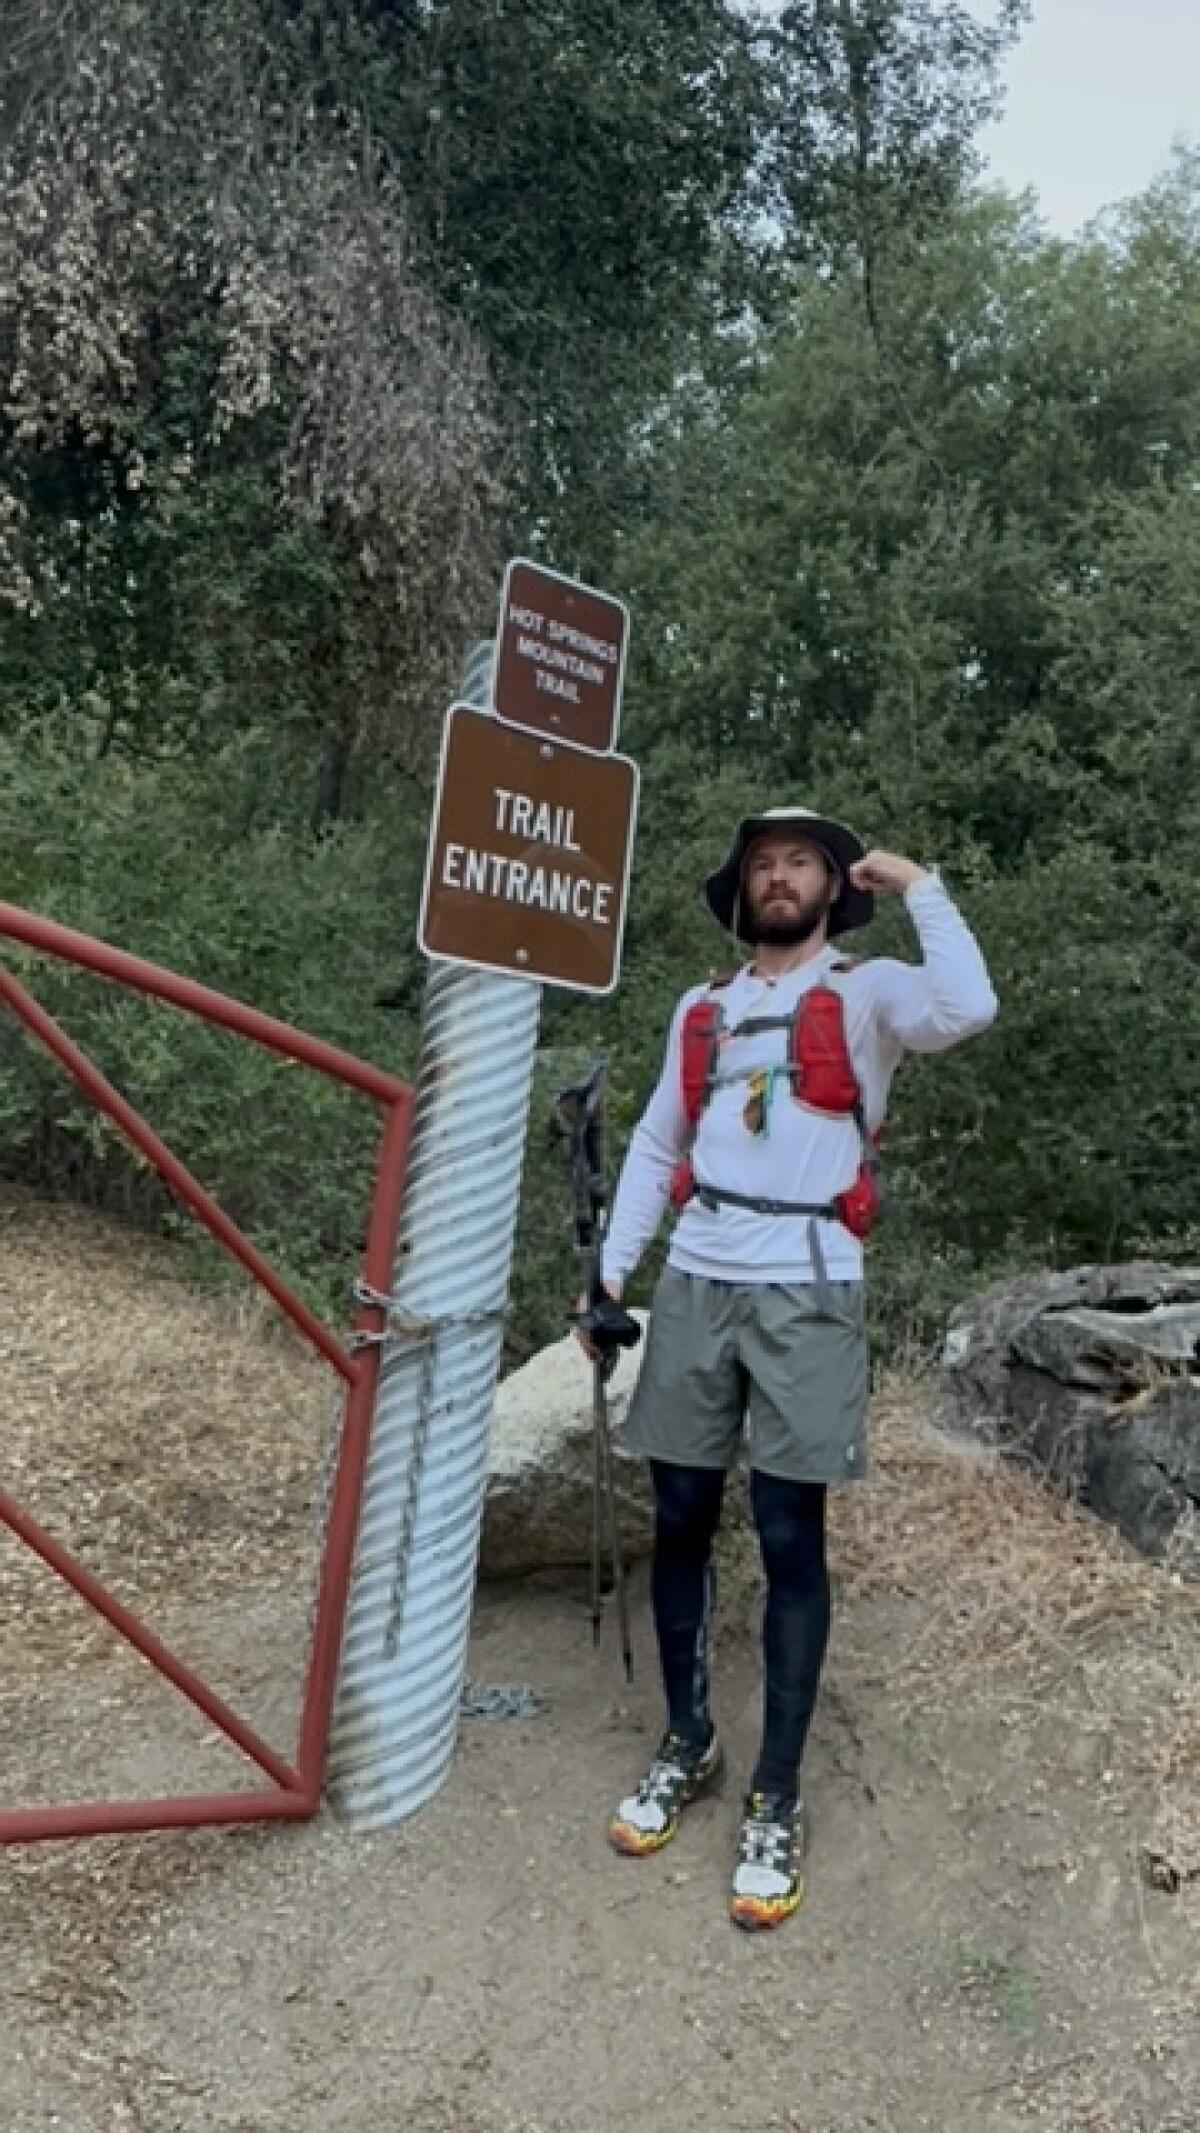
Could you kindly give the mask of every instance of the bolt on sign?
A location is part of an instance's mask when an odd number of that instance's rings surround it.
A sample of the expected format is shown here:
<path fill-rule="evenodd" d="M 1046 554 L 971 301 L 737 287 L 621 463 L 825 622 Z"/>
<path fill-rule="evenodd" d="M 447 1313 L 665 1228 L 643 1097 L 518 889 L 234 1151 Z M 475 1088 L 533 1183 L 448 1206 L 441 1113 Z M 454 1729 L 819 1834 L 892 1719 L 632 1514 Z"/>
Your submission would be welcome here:
<path fill-rule="evenodd" d="M 638 789 L 638 767 L 629 759 L 535 738 L 472 706 L 454 705 L 446 723 L 418 931 L 419 945 L 427 955 L 597 994 L 609 993 L 617 984 Z"/>
<path fill-rule="evenodd" d="M 492 701 L 498 718 L 600 753 L 612 749 L 616 737 L 629 631 L 629 611 L 620 600 L 526 560 L 515 557 L 506 568 L 493 672 Z"/>

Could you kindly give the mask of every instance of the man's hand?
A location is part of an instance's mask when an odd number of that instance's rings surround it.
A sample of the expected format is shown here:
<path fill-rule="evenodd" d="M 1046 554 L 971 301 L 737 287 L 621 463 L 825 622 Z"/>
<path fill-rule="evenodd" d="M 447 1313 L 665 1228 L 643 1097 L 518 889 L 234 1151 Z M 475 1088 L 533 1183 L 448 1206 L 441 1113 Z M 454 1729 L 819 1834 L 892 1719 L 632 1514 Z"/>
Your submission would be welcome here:
<path fill-rule="evenodd" d="M 901 895 L 918 882 L 925 879 L 929 870 L 905 857 L 874 848 L 849 869 L 849 880 L 855 888 L 887 894 Z"/>
<path fill-rule="evenodd" d="M 584 1353 L 593 1363 L 602 1359 L 602 1352 L 583 1330 L 577 1329 L 575 1337 Z M 603 1285 L 602 1293 L 608 1297 L 615 1303 L 620 1303 L 623 1291 L 623 1284 L 619 1281 Z M 591 1300 L 585 1292 L 578 1300 L 575 1314 L 580 1318 L 586 1317 L 591 1308 Z"/>

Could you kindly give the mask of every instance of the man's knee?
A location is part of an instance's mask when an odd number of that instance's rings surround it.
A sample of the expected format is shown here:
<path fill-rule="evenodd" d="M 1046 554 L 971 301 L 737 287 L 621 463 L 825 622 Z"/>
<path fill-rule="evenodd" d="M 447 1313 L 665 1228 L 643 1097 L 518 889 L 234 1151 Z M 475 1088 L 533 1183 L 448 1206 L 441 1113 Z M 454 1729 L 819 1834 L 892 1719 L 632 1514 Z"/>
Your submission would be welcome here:
<path fill-rule="evenodd" d="M 826 1575 L 825 1538 L 826 1488 L 821 1484 L 792 1481 L 754 1471 L 751 1477 L 751 1502 L 764 1568 L 771 1584 L 799 1591 L 823 1582 Z"/>
<path fill-rule="evenodd" d="M 725 1478 L 723 1471 L 687 1466 L 656 1460 L 651 1463 L 655 1498 L 655 1526 L 656 1548 L 661 1557 L 706 1559 L 719 1521 Z"/>

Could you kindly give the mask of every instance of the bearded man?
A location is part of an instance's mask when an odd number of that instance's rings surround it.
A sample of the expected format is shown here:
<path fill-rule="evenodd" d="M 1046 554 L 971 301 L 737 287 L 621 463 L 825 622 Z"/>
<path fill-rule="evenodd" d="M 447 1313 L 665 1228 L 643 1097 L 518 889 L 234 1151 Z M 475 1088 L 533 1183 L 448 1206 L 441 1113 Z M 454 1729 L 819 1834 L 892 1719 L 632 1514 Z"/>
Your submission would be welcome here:
<path fill-rule="evenodd" d="M 726 860 L 704 884 L 712 915 L 754 953 L 742 969 L 685 994 L 672 1020 L 662 1077 L 629 1143 L 603 1252 L 602 1286 L 617 1301 L 671 1202 L 681 1211 L 653 1302 L 645 1357 L 624 1432 L 629 1446 L 649 1462 L 656 1505 L 652 1603 L 667 1711 L 666 1732 L 647 1772 L 618 1806 L 608 1834 L 618 1851 L 644 1857 L 674 1838 L 684 1809 L 717 1777 L 723 1758 L 709 1708 L 709 1638 L 713 1599 L 712 1550 L 727 1475 L 746 1436 L 750 1499 L 765 1577 L 762 1732 L 742 1816 L 730 1905 L 732 1920 L 746 1928 L 777 1926 L 801 1903 L 808 1828 L 799 1775 L 830 1633 L 825 1511 L 829 1487 L 865 1477 L 868 1369 L 863 1300 L 863 1239 L 874 1215 L 876 1148 L 893 1074 L 906 1053 L 938 1053 L 987 1028 L 998 1006 L 978 945 L 935 872 L 893 852 L 870 850 L 843 824 L 797 805 L 743 819 Z M 848 961 L 832 943 L 872 919 L 876 894 L 903 896 L 922 959 Z"/>

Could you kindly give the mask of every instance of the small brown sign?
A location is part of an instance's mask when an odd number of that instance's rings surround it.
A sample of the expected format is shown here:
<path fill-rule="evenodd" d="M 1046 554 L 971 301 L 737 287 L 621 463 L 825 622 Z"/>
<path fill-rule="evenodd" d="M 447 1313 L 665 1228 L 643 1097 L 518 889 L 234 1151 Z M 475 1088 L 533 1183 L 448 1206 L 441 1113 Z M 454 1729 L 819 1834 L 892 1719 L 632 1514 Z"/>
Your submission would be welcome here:
<path fill-rule="evenodd" d="M 527 735 L 472 706 L 457 705 L 447 718 L 418 932 L 419 945 L 427 955 L 524 976 L 587 993 L 608 993 L 617 985 L 638 785 L 637 767 L 624 756 L 598 754 Z"/>
<path fill-rule="evenodd" d="M 629 629 L 629 612 L 621 601 L 519 557 L 507 564 L 493 675 L 493 705 L 499 718 L 595 751 L 611 750 L 616 738 Z"/>

